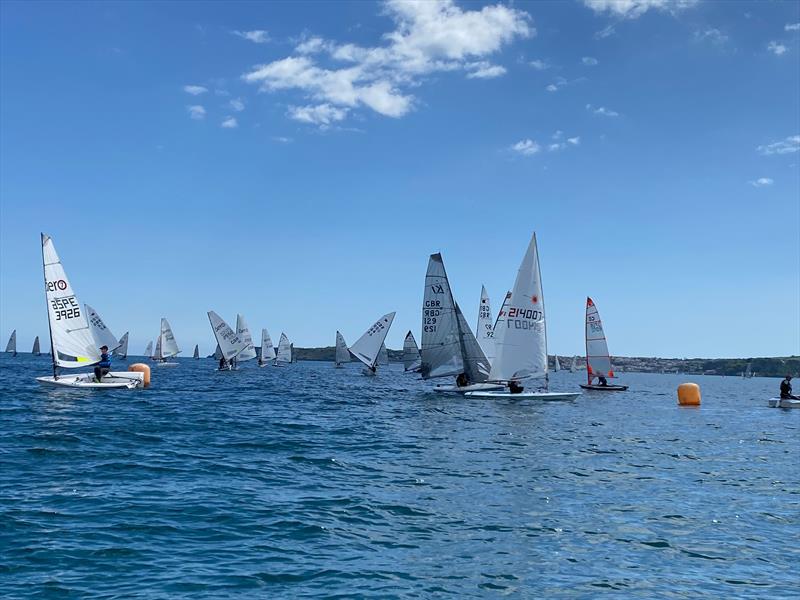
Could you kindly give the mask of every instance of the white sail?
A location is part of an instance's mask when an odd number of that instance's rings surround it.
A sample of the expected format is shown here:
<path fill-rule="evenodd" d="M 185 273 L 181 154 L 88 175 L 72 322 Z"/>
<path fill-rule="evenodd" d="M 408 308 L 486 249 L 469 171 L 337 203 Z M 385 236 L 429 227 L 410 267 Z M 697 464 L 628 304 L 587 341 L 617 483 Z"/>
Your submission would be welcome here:
<path fill-rule="evenodd" d="M 426 274 L 422 315 L 421 362 L 421 374 L 424 379 L 462 374 L 464 368 L 461 352 L 461 347 L 454 301 L 441 255 L 437 253 L 430 256 Z"/>
<path fill-rule="evenodd" d="M 388 365 L 389 361 L 388 350 L 383 342 L 379 351 L 377 362 L 378 365 Z"/>
<path fill-rule="evenodd" d="M 409 331 L 405 337 L 403 349 L 403 361 L 405 371 L 419 371 L 421 364 L 420 352 L 416 341 L 411 331 Z"/>
<path fill-rule="evenodd" d="M 15 357 L 17 353 L 16 344 L 16 330 L 13 330 L 11 335 L 8 341 L 5 351 L 7 353 L 12 353 Z"/>
<path fill-rule="evenodd" d="M 508 381 L 547 375 L 547 349 L 544 304 L 536 238 L 534 233 L 518 271 L 514 286 L 501 311 L 494 330 L 496 353 L 489 378 L 493 381 Z"/>
<path fill-rule="evenodd" d="M 214 356 L 215 360 L 220 360 L 223 356 L 222 351 L 218 343 L 215 349 Z"/>
<path fill-rule="evenodd" d="M 350 353 L 342 334 L 338 330 L 336 333 L 335 358 L 335 364 L 338 366 L 344 363 L 350 362 Z"/>
<path fill-rule="evenodd" d="M 276 362 L 281 363 L 292 363 L 292 346 L 288 338 L 285 333 L 282 333 L 279 341 L 278 350 L 276 356 Z"/>
<path fill-rule="evenodd" d="M 587 378 L 590 385 L 593 378 L 601 376 L 611 379 L 615 377 L 602 324 L 596 307 L 592 299 L 587 296 L 586 309 L 586 327 L 585 332 L 586 344 Z"/>
<path fill-rule="evenodd" d="M 554 358 L 554 372 L 557 372 L 561 370 L 559 359 L 557 355 L 555 355 Z"/>
<path fill-rule="evenodd" d="M 464 366 L 464 373 L 471 384 L 487 381 L 491 366 L 471 330 L 458 304 L 455 305 L 460 338 L 462 359 Z"/>
<path fill-rule="evenodd" d="M 257 357 L 257 354 L 253 342 L 252 336 L 246 323 L 243 316 L 241 314 L 237 314 L 236 330 L 237 334 L 247 345 L 245 349 L 238 355 L 237 360 L 241 361 L 245 361 L 253 359 Z"/>
<path fill-rule="evenodd" d="M 144 356 L 149 357 L 153 357 L 153 342 L 149 341 L 144 352 Z"/>
<path fill-rule="evenodd" d="M 196 344 L 194 349 L 193 356 L 194 359 L 198 359 L 200 358 L 199 353 L 199 345 Z"/>
<path fill-rule="evenodd" d="M 476 338 L 484 354 L 490 363 L 493 362 L 495 354 L 495 344 L 493 332 L 494 330 L 494 320 L 492 315 L 489 297 L 484 285 L 482 286 L 478 320 L 476 332 Z"/>
<path fill-rule="evenodd" d="M 213 311 L 208 311 L 208 317 L 215 337 L 222 356 L 230 360 L 238 355 L 247 348 L 247 344 L 218 314 Z"/>
<path fill-rule="evenodd" d="M 112 351 L 112 355 L 116 357 L 124 359 L 127 358 L 128 348 L 129 332 L 126 332 L 120 339 L 117 347 Z"/>
<path fill-rule="evenodd" d="M 572 362 L 571 362 L 569 371 L 572 373 L 576 372 L 577 366 L 577 356 L 573 356 Z"/>
<path fill-rule="evenodd" d="M 100 354 L 88 325 L 85 315 L 69 282 L 52 240 L 48 235 L 41 234 L 46 297 L 51 335 L 54 366 L 65 368 L 77 368 L 94 364 L 100 360 Z"/>
<path fill-rule="evenodd" d="M 272 360 L 276 357 L 275 349 L 271 340 L 271 338 L 268 332 L 265 328 L 262 328 L 261 345 L 261 361 L 264 362 Z"/>
<path fill-rule="evenodd" d="M 181 352 L 178 346 L 168 321 L 163 317 L 161 320 L 161 333 L 160 337 L 161 347 L 161 358 L 167 359 L 177 355 Z"/>
<path fill-rule="evenodd" d="M 114 350 L 119 346 L 119 342 L 110 330 L 105 324 L 95 309 L 84 303 L 88 323 L 97 347 L 107 346 L 110 350 Z"/>
<path fill-rule="evenodd" d="M 36 336 L 34 342 L 32 349 L 32 354 L 36 356 L 38 356 L 41 354 L 39 336 Z"/>
<path fill-rule="evenodd" d="M 395 316 L 395 311 L 382 316 L 349 348 L 351 353 L 368 367 L 373 368 L 376 366 L 381 347 L 384 342 Z"/>
<path fill-rule="evenodd" d="M 157 360 L 163 360 L 164 358 L 162 354 L 162 337 L 160 334 L 156 339 L 155 349 L 153 354 L 153 358 Z"/>

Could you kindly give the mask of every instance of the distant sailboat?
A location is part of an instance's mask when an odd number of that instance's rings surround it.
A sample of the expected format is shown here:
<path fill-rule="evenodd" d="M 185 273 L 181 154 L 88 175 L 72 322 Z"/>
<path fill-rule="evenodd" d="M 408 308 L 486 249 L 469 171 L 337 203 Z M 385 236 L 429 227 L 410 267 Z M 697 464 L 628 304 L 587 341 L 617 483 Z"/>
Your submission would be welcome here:
<path fill-rule="evenodd" d="M 14 329 L 8 341 L 5 352 L 12 354 L 15 358 L 17 355 L 17 348 L 16 339 L 17 339 L 16 332 Z"/>
<path fill-rule="evenodd" d="M 237 362 L 241 361 L 242 362 L 257 358 L 257 354 L 253 342 L 252 336 L 246 323 L 243 316 L 241 314 L 237 314 L 236 329 L 237 335 L 243 340 L 246 345 L 245 349 L 236 356 L 235 361 Z"/>
<path fill-rule="evenodd" d="M 489 381 L 507 384 L 510 390 L 501 392 L 485 391 L 470 392 L 468 396 L 481 397 L 525 397 L 544 400 L 571 400 L 578 397 L 580 393 L 534 392 L 523 392 L 519 381 L 543 377 L 546 390 L 548 385 L 548 362 L 545 311 L 537 243 L 534 233 L 519 268 L 514 286 L 507 296 L 494 328 L 496 353 L 489 377 Z"/>
<path fill-rule="evenodd" d="M 275 349 L 272 342 L 269 333 L 264 327 L 262 330 L 261 343 L 261 353 L 259 357 L 259 366 L 264 367 L 270 364 L 270 362 L 274 361 L 276 357 Z"/>
<path fill-rule="evenodd" d="M 41 355 L 40 346 L 39 336 L 36 336 L 34 342 L 32 349 L 32 355 L 36 356 L 40 356 Z"/>
<path fill-rule="evenodd" d="M 577 356 L 573 356 L 572 362 L 571 362 L 569 371 L 572 373 L 575 373 L 577 369 Z"/>
<path fill-rule="evenodd" d="M 248 347 L 248 343 L 227 324 L 218 314 L 209 310 L 207 314 L 221 355 L 220 360 L 224 358 L 224 362 L 219 368 L 219 370 L 232 370 L 236 368 L 236 357 L 242 353 Z"/>
<path fill-rule="evenodd" d="M 292 363 L 293 361 L 292 345 L 285 333 L 282 333 L 279 342 L 277 354 L 274 362 L 276 366 L 284 366 Z"/>
<path fill-rule="evenodd" d="M 219 361 L 222 357 L 223 359 L 223 354 L 219 344 L 217 344 L 213 357 Z"/>
<path fill-rule="evenodd" d="M 153 342 L 149 341 L 147 345 L 143 355 L 146 357 L 151 358 L 153 357 Z"/>
<path fill-rule="evenodd" d="M 412 332 L 410 330 L 405 337 L 403 349 L 403 356 L 404 370 L 407 372 L 419 372 L 421 365 L 421 360 L 419 348 Z"/>
<path fill-rule="evenodd" d="M 118 347 L 112 351 L 112 355 L 117 358 L 124 360 L 127 359 L 128 349 L 129 332 L 127 332 L 120 338 Z"/>
<path fill-rule="evenodd" d="M 45 385 L 102 389 L 107 388 L 129 388 L 144 387 L 144 374 L 139 372 L 110 372 L 102 376 L 101 380 L 97 381 L 94 373 L 86 373 L 64 376 L 59 374 L 59 368 L 78 368 L 90 366 L 100 361 L 100 353 L 86 317 L 70 284 L 50 236 L 42 234 L 41 239 L 45 286 L 52 351 L 53 376 L 37 377 L 38 382 Z"/>
<path fill-rule="evenodd" d="M 180 363 L 173 361 L 169 361 L 168 359 L 175 357 L 181 352 L 177 344 L 169 323 L 166 318 L 161 318 L 160 333 L 156 343 L 156 349 L 153 357 L 156 362 L 156 366 L 163 367 L 177 367 Z"/>
<path fill-rule="evenodd" d="M 388 350 L 384 342 L 381 346 L 378 356 L 377 364 L 382 366 L 389 365 L 389 359 Z"/>
<path fill-rule="evenodd" d="M 603 378 L 599 380 L 616 377 L 612 366 L 606 339 L 598 311 L 592 299 L 587 296 L 586 307 L 586 327 L 585 332 L 586 348 L 587 383 L 580 386 L 585 389 L 607 391 L 622 391 L 627 390 L 629 386 L 593 384 L 593 378 Z"/>
<path fill-rule="evenodd" d="M 193 355 L 193 359 L 197 359 L 196 360 L 200 358 L 199 351 L 199 345 L 196 344 L 194 350 Z"/>
<path fill-rule="evenodd" d="M 556 354 L 554 357 L 554 372 L 557 372 L 561 370 L 561 368 L 558 356 Z"/>
<path fill-rule="evenodd" d="M 336 333 L 335 356 L 335 368 L 343 368 L 344 364 L 350 362 L 350 353 L 344 338 L 338 330 Z"/>
<path fill-rule="evenodd" d="M 350 352 L 367 367 L 361 372 L 366 375 L 375 375 L 377 371 L 379 353 L 380 349 L 384 342 L 395 316 L 395 312 L 391 312 L 379 318 L 350 348 Z"/>
<path fill-rule="evenodd" d="M 478 320 L 476 332 L 476 338 L 483 352 L 490 364 L 494 360 L 495 352 L 494 329 L 494 321 L 492 315 L 489 297 L 484 285 L 482 286 Z"/>

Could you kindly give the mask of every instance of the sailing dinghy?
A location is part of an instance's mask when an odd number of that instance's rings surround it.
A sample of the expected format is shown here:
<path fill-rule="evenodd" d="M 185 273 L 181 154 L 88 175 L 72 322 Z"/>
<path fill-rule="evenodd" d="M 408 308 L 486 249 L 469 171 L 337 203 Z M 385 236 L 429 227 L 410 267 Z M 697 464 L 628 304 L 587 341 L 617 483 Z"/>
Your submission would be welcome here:
<path fill-rule="evenodd" d="M 235 363 L 251 360 L 257 358 L 257 353 L 254 346 L 252 336 L 246 323 L 243 316 L 241 314 L 237 314 L 236 329 L 237 335 L 243 340 L 246 345 L 245 349 L 234 358 Z"/>
<path fill-rule="evenodd" d="M 569 369 L 570 373 L 575 373 L 577 369 L 577 356 L 573 356 L 573 358 Z"/>
<path fill-rule="evenodd" d="M 17 347 L 16 341 L 17 337 L 16 334 L 16 330 L 13 330 L 6 347 L 5 352 L 12 354 L 13 358 L 17 356 L 17 351 L 16 347 Z"/>
<path fill-rule="evenodd" d="M 208 317 L 215 337 L 217 342 L 217 347 L 220 353 L 220 359 L 225 358 L 224 366 L 219 367 L 218 370 L 223 371 L 228 371 L 236 369 L 235 358 L 248 348 L 247 342 L 228 325 L 218 314 L 213 311 L 208 311 Z"/>
<path fill-rule="evenodd" d="M 421 360 L 419 348 L 412 332 L 408 331 L 404 341 L 403 352 L 403 360 L 405 372 L 419 372 L 421 365 Z"/>
<path fill-rule="evenodd" d="M 285 333 L 282 332 L 279 342 L 277 353 L 274 362 L 274 366 L 285 366 L 292 363 L 293 356 L 292 349 L 292 345 Z"/>
<path fill-rule="evenodd" d="M 199 345 L 196 344 L 193 353 L 193 359 L 197 360 L 200 358 L 199 351 Z"/>
<path fill-rule="evenodd" d="M 261 351 L 258 362 L 259 366 L 262 367 L 268 366 L 276 357 L 275 349 L 268 332 L 265 328 L 262 328 L 261 345 Z"/>
<path fill-rule="evenodd" d="M 336 333 L 335 356 L 335 368 L 343 368 L 345 363 L 351 362 L 350 352 L 343 336 L 338 330 Z"/>
<path fill-rule="evenodd" d="M 509 398 L 547 400 L 575 400 L 581 393 L 541 392 L 524 392 L 518 382 L 535 378 L 544 378 L 545 391 L 548 385 L 548 362 L 545 315 L 541 276 L 536 238 L 534 233 L 518 271 L 514 286 L 507 296 L 494 328 L 496 355 L 488 378 L 490 382 L 502 383 L 509 386 L 506 391 L 478 391 L 466 393 L 470 397 Z"/>
<path fill-rule="evenodd" d="M 587 376 L 587 384 L 579 384 L 582 389 L 601 391 L 625 391 L 629 387 L 624 385 L 604 385 L 591 383 L 594 378 L 616 378 L 612 365 L 605 335 L 598 311 L 592 299 L 587 296 L 586 307 L 586 325 L 585 329 Z"/>
<path fill-rule="evenodd" d="M 129 332 L 127 332 L 120 338 L 118 347 L 112 351 L 112 355 L 116 358 L 123 360 L 127 360 L 128 348 Z"/>
<path fill-rule="evenodd" d="M 175 357 L 181 352 L 177 344 L 169 323 L 166 318 L 161 318 L 160 329 L 160 333 L 156 343 L 156 350 L 153 357 L 158 367 L 176 367 L 180 364 L 175 361 L 170 361 L 167 359 Z"/>
<path fill-rule="evenodd" d="M 381 317 L 349 348 L 350 352 L 366 366 L 361 373 L 368 376 L 376 375 L 380 350 L 383 345 L 396 313 L 392 312 Z"/>
<path fill-rule="evenodd" d="M 144 374 L 139 372 L 110 372 L 97 381 L 93 373 L 84 373 L 73 375 L 59 375 L 59 368 L 70 369 L 88 367 L 100 361 L 100 352 L 89 325 L 67 277 L 52 240 L 49 236 L 41 234 L 45 286 L 51 342 L 53 367 L 53 375 L 36 378 L 39 383 L 46 385 L 92 389 L 138 388 L 144 385 Z"/>
<path fill-rule="evenodd" d="M 435 392 L 463 394 L 470 391 L 491 390 L 503 390 L 503 384 L 486 383 L 491 366 L 466 321 L 459 307 L 454 301 L 441 254 L 436 252 L 430 256 L 426 273 L 422 315 L 421 362 L 420 371 L 423 379 L 430 379 L 440 377 L 456 377 L 456 385 L 439 385 L 434 387 Z"/>
<path fill-rule="evenodd" d="M 490 364 L 493 362 L 495 354 L 494 329 L 494 323 L 491 310 L 490 301 L 486 288 L 482 285 L 478 321 L 476 332 L 476 338 L 483 352 Z"/>
<path fill-rule="evenodd" d="M 32 355 L 36 356 L 40 356 L 41 355 L 40 346 L 39 336 L 36 336 L 34 342 L 32 349 Z"/>
<path fill-rule="evenodd" d="M 153 342 L 149 341 L 145 350 L 143 356 L 150 358 L 154 357 L 153 356 Z"/>

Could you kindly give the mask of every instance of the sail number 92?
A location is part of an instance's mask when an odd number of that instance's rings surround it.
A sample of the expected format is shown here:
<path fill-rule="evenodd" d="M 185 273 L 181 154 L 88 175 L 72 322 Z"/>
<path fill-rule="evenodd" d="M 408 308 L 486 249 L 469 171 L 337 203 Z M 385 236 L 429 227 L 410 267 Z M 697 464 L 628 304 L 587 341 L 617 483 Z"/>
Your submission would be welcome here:
<path fill-rule="evenodd" d="M 76 318 L 81 316 L 80 308 L 74 296 L 70 296 L 63 298 L 53 298 L 51 301 L 51 305 L 55 316 L 55 320 L 69 319 Z"/>

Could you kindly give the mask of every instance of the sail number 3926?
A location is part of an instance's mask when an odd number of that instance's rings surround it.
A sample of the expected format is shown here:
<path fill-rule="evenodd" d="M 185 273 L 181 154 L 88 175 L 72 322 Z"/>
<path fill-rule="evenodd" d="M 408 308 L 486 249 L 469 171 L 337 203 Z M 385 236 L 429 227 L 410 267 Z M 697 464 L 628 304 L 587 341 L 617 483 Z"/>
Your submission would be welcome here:
<path fill-rule="evenodd" d="M 69 319 L 76 318 L 81 316 L 80 308 L 74 296 L 71 296 L 63 298 L 53 298 L 51 301 L 51 306 L 56 320 Z"/>

